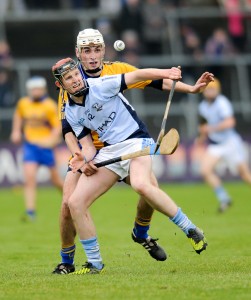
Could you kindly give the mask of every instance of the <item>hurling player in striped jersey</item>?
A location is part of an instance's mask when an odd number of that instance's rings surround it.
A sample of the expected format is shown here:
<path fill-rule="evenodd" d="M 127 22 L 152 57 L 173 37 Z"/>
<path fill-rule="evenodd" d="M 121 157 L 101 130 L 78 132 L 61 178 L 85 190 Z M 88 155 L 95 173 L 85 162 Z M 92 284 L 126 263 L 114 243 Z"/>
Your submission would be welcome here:
<path fill-rule="evenodd" d="M 133 66 L 123 62 L 108 62 L 104 61 L 105 51 L 105 45 L 102 34 L 96 29 L 91 28 L 80 31 L 77 37 L 76 50 L 76 55 L 80 63 L 80 70 L 84 78 L 99 77 L 130 72 L 138 69 Z M 61 251 L 61 255 L 62 259 L 60 264 L 55 268 L 54 273 L 59 274 L 66 274 L 74 271 L 74 264 L 75 242 L 76 230 L 72 220 L 68 205 L 68 200 L 75 188 L 81 174 L 72 172 L 70 167 L 65 178 L 64 189 L 64 194 L 61 208 L 60 219 Z M 131 234 L 133 240 L 137 243 L 141 244 L 149 253 L 153 258 L 160 261 L 164 261 L 167 257 L 165 252 L 153 238 L 148 235 L 150 224 L 154 210 L 145 200 L 141 195 L 139 201 L 137 208 L 137 213 L 135 218 L 134 227 Z M 65 118 L 65 105 L 68 100 L 67 92 L 60 88 L 58 107 L 59 105 L 59 116 L 62 122 L 63 134 L 66 143 L 72 154 L 76 153 L 79 149 L 79 145 L 71 127 Z M 197 93 L 203 91 L 207 84 L 213 80 L 213 74 L 205 71 L 193 86 L 181 82 L 177 82 L 175 90 L 179 92 L 190 93 Z M 143 89 L 146 87 L 150 87 L 161 90 L 170 90 L 172 84 L 172 80 L 168 79 L 154 81 L 149 80 L 136 83 L 128 86 L 128 89 L 135 88 Z M 100 149 L 104 145 L 99 141 L 95 132 L 92 132 L 95 148 Z M 89 212 L 87 212 L 86 217 L 93 226 L 93 231 L 95 231 L 94 223 Z M 152 172 L 152 183 L 158 187 L 158 182 Z M 125 178 L 125 182 L 130 185 L 129 178 Z"/>

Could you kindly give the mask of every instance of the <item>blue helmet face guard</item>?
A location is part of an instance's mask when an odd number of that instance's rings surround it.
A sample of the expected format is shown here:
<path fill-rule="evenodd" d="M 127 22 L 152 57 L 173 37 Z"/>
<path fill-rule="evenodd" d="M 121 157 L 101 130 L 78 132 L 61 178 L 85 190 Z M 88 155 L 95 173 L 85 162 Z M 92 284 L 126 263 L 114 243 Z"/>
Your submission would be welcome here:
<path fill-rule="evenodd" d="M 58 61 L 52 68 L 52 72 L 55 79 L 60 83 L 63 88 L 64 86 L 64 85 L 62 81 L 63 76 L 68 73 L 68 72 L 77 68 L 79 69 L 79 63 L 76 63 L 73 59 L 69 58 L 68 58 Z M 80 97 L 85 95 L 87 92 L 87 81 L 83 77 L 81 74 L 84 85 L 78 92 L 72 93 L 69 92 L 70 94 L 76 97 Z"/>

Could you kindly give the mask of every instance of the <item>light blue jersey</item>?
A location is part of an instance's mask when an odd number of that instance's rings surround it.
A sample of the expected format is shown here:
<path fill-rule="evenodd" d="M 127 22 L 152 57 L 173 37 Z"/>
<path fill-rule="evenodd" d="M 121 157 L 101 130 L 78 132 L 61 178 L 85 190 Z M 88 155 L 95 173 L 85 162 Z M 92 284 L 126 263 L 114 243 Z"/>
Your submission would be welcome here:
<path fill-rule="evenodd" d="M 138 137 L 149 138 L 150 136 L 143 122 L 138 117 L 134 109 L 127 100 L 121 93 L 126 87 L 124 80 L 124 75 L 118 74 L 120 75 L 106 76 L 98 78 L 88 78 L 87 80 L 89 87 L 88 94 L 87 94 L 83 105 L 75 104 L 70 98 L 66 105 L 65 112 L 66 118 L 79 140 L 88 134 L 92 130 L 97 132 L 101 141 L 111 145 L 118 143 L 127 139 L 130 137 Z"/>
<path fill-rule="evenodd" d="M 202 100 L 202 101 L 199 106 L 199 114 L 206 120 L 209 125 L 216 125 L 223 121 L 225 119 L 233 116 L 233 110 L 232 106 L 230 102 L 225 96 L 220 94 L 216 98 L 213 102 L 209 102 L 206 100 Z M 209 133 L 209 139 L 214 142 L 219 143 L 221 143 L 234 136 L 238 135 L 234 128 L 231 128 L 216 132 Z"/>

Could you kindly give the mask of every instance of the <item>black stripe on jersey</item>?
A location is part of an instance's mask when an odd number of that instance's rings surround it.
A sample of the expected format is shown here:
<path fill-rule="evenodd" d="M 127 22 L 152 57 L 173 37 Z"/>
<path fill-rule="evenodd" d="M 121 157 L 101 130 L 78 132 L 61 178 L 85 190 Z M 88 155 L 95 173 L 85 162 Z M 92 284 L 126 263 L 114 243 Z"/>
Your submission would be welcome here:
<path fill-rule="evenodd" d="M 152 87 L 156 89 L 161 90 L 163 89 L 163 79 L 159 79 L 161 80 L 155 80 L 151 82 L 151 83 L 146 86 L 148 87 Z"/>
<path fill-rule="evenodd" d="M 127 89 L 127 86 L 125 82 L 125 74 L 121 74 L 121 84 L 120 91 L 118 92 L 122 92 Z"/>
<path fill-rule="evenodd" d="M 62 134 L 64 139 L 65 139 L 65 135 L 70 132 L 72 132 L 75 136 L 75 134 L 71 126 L 68 122 L 67 119 L 63 119 L 61 120 L 62 130 Z"/>
<path fill-rule="evenodd" d="M 78 138 L 78 140 L 82 139 L 83 138 L 92 132 L 91 131 L 89 128 L 85 127 L 84 127 L 80 134 L 79 134 L 77 138 Z"/>

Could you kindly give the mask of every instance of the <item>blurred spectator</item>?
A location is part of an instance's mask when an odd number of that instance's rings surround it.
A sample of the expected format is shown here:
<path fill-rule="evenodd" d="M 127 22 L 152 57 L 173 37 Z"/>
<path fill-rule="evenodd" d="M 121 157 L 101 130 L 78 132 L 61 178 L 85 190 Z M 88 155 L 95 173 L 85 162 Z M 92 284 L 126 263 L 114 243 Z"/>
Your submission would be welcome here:
<path fill-rule="evenodd" d="M 13 60 L 11 54 L 10 48 L 8 42 L 5 40 L 0 40 L 0 67 L 8 68 L 8 69 L 12 67 Z"/>
<path fill-rule="evenodd" d="M 121 36 L 122 32 L 128 29 L 130 29 L 136 31 L 141 38 L 142 36 L 142 25 L 143 21 L 142 14 L 142 6 L 140 2 L 140 0 L 125 0 L 120 12 L 117 17 L 115 21 L 115 27 L 117 30 L 118 35 Z"/>
<path fill-rule="evenodd" d="M 225 1 L 221 1 L 227 13 L 228 25 L 228 30 L 231 38 L 234 44 L 236 49 L 240 52 L 243 52 L 245 48 L 245 33 L 243 19 L 243 15 L 241 12 L 241 5 L 240 0 L 223 0 Z"/>
<path fill-rule="evenodd" d="M 213 33 L 208 39 L 206 42 L 205 49 L 205 53 L 207 57 L 215 59 L 220 59 L 226 57 L 233 56 L 236 52 L 234 46 L 229 38 L 228 34 L 225 30 L 221 28 L 216 28 Z"/>
<path fill-rule="evenodd" d="M 203 56 L 203 51 L 200 38 L 197 33 L 191 26 L 185 24 L 181 26 L 181 35 L 183 43 L 184 54 L 186 55 L 190 55 L 196 60 L 201 60 Z"/>
<path fill-rule="evenodd" d="M 15 103 L 15 96 L 14 96 L 12 84 L 10 79 L 9 72 L 7 69 L 0 66 L 0 108 L 2 108 L 13 107 Z"/>
<path fill-rule="evenodd" d="M 125 43 L 126 47 L 124 48 L 126 49 L 121 52 L 120 60 L 130 64 L 136 67 L 139 67 L 139 62 L 140 54 L 142 53 L 142 49 L 138 34 L 135 31 L 131 30 L 127 30 L 122 33 L 121 38 Z"/>
<path fill-rule="evenodd" d="M 142 25 L 143 31 L 143 37 L 146 48 L 146 54 L 158 54 L 162 53 L 162 43 L 167 24 L 165 18 L 165 11 L 162 5 L 160 0 L 146 0 L 142 8 L 143 21 Z"/>
<path fill-rule="evenodd" d="M 122 1 L 118 0 L 99 0 L 99 7 L 102 12 L 102 13 L 106 13 L 116 15 L 119 13 L 122 8 Z"/>
<path fill-rule="evenodd" d="M 234 47 L 227 33 L 224 29 L 220 28 L 216 28 L 206 42 L 205 47 L 205 54 L 207 58 L 211 59 L 213 64 L 213 60 L 214 61 L 218 61 L 223 59 L 232 57 L 236 52 Z M 221 79 L 223 74 L 223 67 L 219 65 L 214 65 L 212 64 L 209 68 L 209 71 L 219 78 Z"/>
<path fill-rule="evenodd" d="M 96 21 L 96 28 L 100 31 L 103 36 L 105 41 L 106 52 L 105 60 L 112 61 L 117 60 L 118 56 L 118 55 L 113 46 L 114 43 L 117 39 L 117 37 L 113 29 L 111 22 L 108 18 L 102 17 Z"/>
<path fill-rule="evenodd" d="M 115 32 L 114 31 L 113 27 L 111 23 L 111 20 L 105 17 L 102 17 L 96 21 L 96 28 L 100 31 L 104 38 L 106 46 L 108 44 L 113 45 L 114 42 L 117 38 L 117 36 Z"/>
<path fill-rule="evenodd" d="M 10 77 L 13 61 L 11 54 L 9 45 L 6 40 L 0 40 L 0 109 L 5 108 L 9 108 L 14 107 L 15 103 L 15 96 L 14 92 L 13 81 Z M 6 122 L 2 120 L 1 119 L 0 126 L 0 134 L 2 138 L 6 132 Z M 4 110 L 2 113 L 5 114 Z"/>

